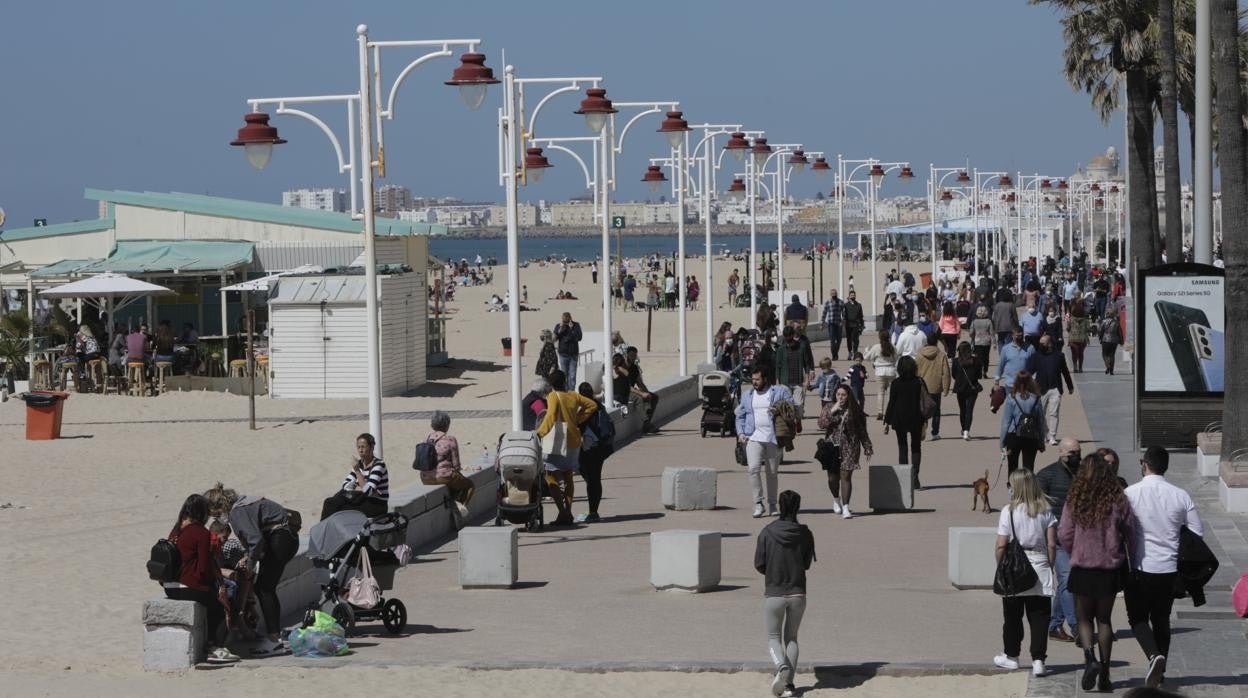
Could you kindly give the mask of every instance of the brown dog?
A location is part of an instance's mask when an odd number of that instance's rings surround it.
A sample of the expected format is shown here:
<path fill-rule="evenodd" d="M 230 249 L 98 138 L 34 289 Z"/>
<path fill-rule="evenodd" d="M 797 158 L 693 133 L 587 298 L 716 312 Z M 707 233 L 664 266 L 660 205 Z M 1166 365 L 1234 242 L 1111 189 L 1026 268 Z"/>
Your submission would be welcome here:
<path fill-rule="evenodd" d="M 984 513 L 991 513 L 991 509 L 988 497 L 990 486 L 988 479 L 988 471 L 986 470 L 983 477 L 974 481 L 972 486 L 974 491 L 973 500 L 972 511 L 977 510 L 979 498 L 983 498 L 983 509 Z"/>

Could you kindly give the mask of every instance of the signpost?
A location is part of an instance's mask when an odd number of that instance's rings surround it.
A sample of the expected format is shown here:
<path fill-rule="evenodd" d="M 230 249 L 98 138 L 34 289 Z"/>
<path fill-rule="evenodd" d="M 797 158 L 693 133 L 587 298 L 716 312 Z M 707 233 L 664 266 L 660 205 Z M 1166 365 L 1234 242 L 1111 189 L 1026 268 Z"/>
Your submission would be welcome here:
<path fill-rule="evenodd" d="M 33 220 L 34 227 L 46 227 L 48 224 L 46 218 L 37 218 Z"/>
<path fill-rule="evenodd" d="M 624 266 L 622 252 L 622 231 L 626 225 L 626 219 L 624 215 L 612 215 L 611 227 L 616 230 L 617 244 L 617 262 L 619 271 L 618 276 L 621 289 L 624 281 Z M 607 260 L 603 260 L 604 266 L 607 266 Z"/>

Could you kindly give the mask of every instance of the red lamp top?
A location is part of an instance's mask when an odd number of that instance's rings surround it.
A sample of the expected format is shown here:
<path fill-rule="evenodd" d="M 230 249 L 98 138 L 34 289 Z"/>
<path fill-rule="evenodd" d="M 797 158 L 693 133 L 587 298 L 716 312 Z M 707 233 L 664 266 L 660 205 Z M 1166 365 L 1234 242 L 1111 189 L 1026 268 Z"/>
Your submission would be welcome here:
<path fill-rule="evenodd" d="M 728 189 L 728 193 L 740 193 L 744 194 L 746 190 L 746 186 L 742 178 L 734 178 Z"/>
<path fill-rule="evenodd" d="M 971 181 L 969 174 L 964 170 L 960 171 L 956 179 L 957 183 L 963 184 L 967 183 Z"/>
<path fill-rule="evenodd" d="M 873 164 L 868 174 L 871 177 L 876 177 L 881 178 L 885 176 L 885 173 L 882 167 L 878 164 Z"/>
<path fill-rule="evenodd" d="M 831 168 L 825 157 L 817 157 L 811 167 L 811 171 L 830 171 Z"/>
<path fill-rule="evenodd" d="M 810 163 L 803 150 L 799 149 L 793 151 L 787 161 L 788 164 L 793 165 L 804 165 Z"/>
<path fill-rule="evenodd" d="M 687 121 L 683 117 L 683 112 L 679 111 L 668 111 L 665 118 L 657 130 L 659 132 L 665 133 L 674 132 L 686 132 L 691 130 Z"/>
<path fill-rule="evenodd" d="M 527 169 L 544 169 L 552 166 L 548 160 L 543 154 L 543 149 L 538 147 L 527 148 L 523 166 Z"/>
<path fill-rule="evenodd" d="M 1111 185 L 1109 192 L 1109 193 L 1114 194 L 1120 193 L 1119 192 L 1119 188 L 1115 185 Z"/>
<path fill-rule="evenodd" d="M 1057 186 L 1059 190 L 1068 190 L 1069 186 L 1068 182 L 1065 180 L 1060 180 Z"/>
<path fill-rule="evenodd" d="M 485 54 L 473 52 L 467 52 L 460 56 L 461 64 L 452 72 L 452 78 L 444 83 L 451 86 L 482 85 L 497 84 L 501 81 L 494 77 L 492 69 L 484 65 L 486 58 Z"/>
<path fill-rule="evenodd" d="M 1013 187 L 1013 182 L 1008 174 L 1005 174 L 1000 177 L 999 184 L 1000 188 L 1008 189 Z"/>
<path fill-rule="evenodd" d="M 1100 192 L 1101 190 L 1099 183 L 1095 182 L 1091 185 L 1090 190 L 1093 192 Z"/>
<path fill-rule="evenodd" d="M 946 202 L 953 200 L 953 196 L 951 192 L 946 189 L 941 194 L 940 200 Z"/>
<path fill-rule="evenodd" d="M 233 146 L 239 146 L 269 144 L 283 144 L 287 141 L 279 137 L 276 127 L 269 126 L 269 114 L 262 112 L 251 112 L 244 116 L 245 126 L 238 130 L 236 139 L 229 144 Z"/>
<path fill-rule="evenodd" d="M 1045 178 L 1040 181 L 1039 188 L 1045 190 L 1050 189 L 1052 185 L 1050 179 Z"/>
<path fill-rule="evenodd" d="M 772 152 L 772 148 L 767 142 L 766 138 L 759 137 L 754 139 L 754 143 L 751 149 L 752 152 L 757 155 L 764 154 L 768 154 Z"/>
<path fill-rule="evenodd" d="M 658 165 L 649 165 L 641 181 L 649 183 L 654 182 L 664 182 L 668 181 L 660 166 Z"/>
<path fill-rule="evenodd" d="M 603 88 L 588 88 L 586 91 L 586 97 L 581 101 L 580 106 L 581 107 L 573 113 L 584 115 L 585 114 L 613 114 L 619 111 L 613 107 L 611 100 L 606 97 L 606 90 Z"/>
<path fill-rule="evenodd" d="M 744 150 L 750 148 L 750 143 L 743 132 L 733 132 L 723 148 L 726 150 Z"/>
<path fill-rule="evenodd" d="M 898 177 L 903 180 L 909 180 L 913 178 L 914 174 L 910 166 L 903 166 L 900 171 Z"/>

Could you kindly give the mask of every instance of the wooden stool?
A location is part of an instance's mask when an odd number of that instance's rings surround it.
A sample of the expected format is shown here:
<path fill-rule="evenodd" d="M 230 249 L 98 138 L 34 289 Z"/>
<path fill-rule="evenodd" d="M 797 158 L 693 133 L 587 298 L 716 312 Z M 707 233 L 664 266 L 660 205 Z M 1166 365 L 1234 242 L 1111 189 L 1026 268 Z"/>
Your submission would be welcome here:
<path fill-rule="evenodd" d="M 53 388 L 52 367 L 50 362 L 46 360 L 36 360 L 34 363 L 32 378 L 32 389 L 40 390 L 44 390 Z"/>
<path fill-rule="evenodd" d="M 206 364 L 205 370 L 207 377 L 220 377 L 224 376 L 224 370 L 222 364 L 222 355 L 218 352 L 212 352 Z"/>
<path fill-rule="evenodd" d="M 106 365 L 106 360 L 102 358 L 95 358 L 87 362 L 87 374 L 91 390 L 98 393 L 104 393 L 107 372 Z"/>
<path fill-rule="evenodd" d="M 156 376 L 155 387 L 157 394 L 162 394 L 167 391 L 166 378 L 173 374 L 173 366 L 172 362 L 159 361 L 155 363 L 157 374 Z"/>
<path fill-rule="evenodd" d="M 133 395 L 142 396 L 147 394 L 147 389 L 145 371 L 145 363 L 142 361 L 130 361 L 127 364 L 128 395 Z"/>
<path fill-rule="evenodd" d="M 230 366 L 229 377 L 246 377 L 247 373 L 247 361 L 244 359 L 235 359 L 230 361 Z"/>
<path fill-rule="evenodd" d="M 263 380 L 263 390 L 266 395 L 268 393 L 269 379 L 269 358 L 266 354 L 261 356 L 257 356 L 255 360 L 259 367 Z"/>
<path fill-rule="evenodd" d="M 82 388 L 81 381 L 77 378 L 78 363 L 75 359 L 62 364 L 60 371 L 60 384 L 63 390 L 68 390 L 69 384 L 69 378 L 74 378 L 76 392 L 82 392 Z"/>

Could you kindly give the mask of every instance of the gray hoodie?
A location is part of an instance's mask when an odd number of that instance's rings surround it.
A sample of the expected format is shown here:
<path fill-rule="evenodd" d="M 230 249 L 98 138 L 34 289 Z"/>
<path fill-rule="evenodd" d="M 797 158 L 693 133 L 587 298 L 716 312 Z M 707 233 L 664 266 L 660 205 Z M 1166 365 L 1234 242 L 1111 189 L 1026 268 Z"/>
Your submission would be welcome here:
<path fill-rule="evenodd" d="M 789 596 L 806 593 L 806 573 L 815 557 L 814 537 L 806 525 L 781 519 L 768 524 L 758 535 L 754 562 L 755 568 L 765 576 L 765 597 Z"/>
<path fill-rule="evenodd" d="M 254 561 L 261 561 L 267 552 L 263 534 L 266 529 L 287 524 L 288 517 L 286 509 L 276 502 L 257 496 L 241 496 L 231 510 L 228 518 L 233 531 L 245 548 L 249 557 Z"/>

